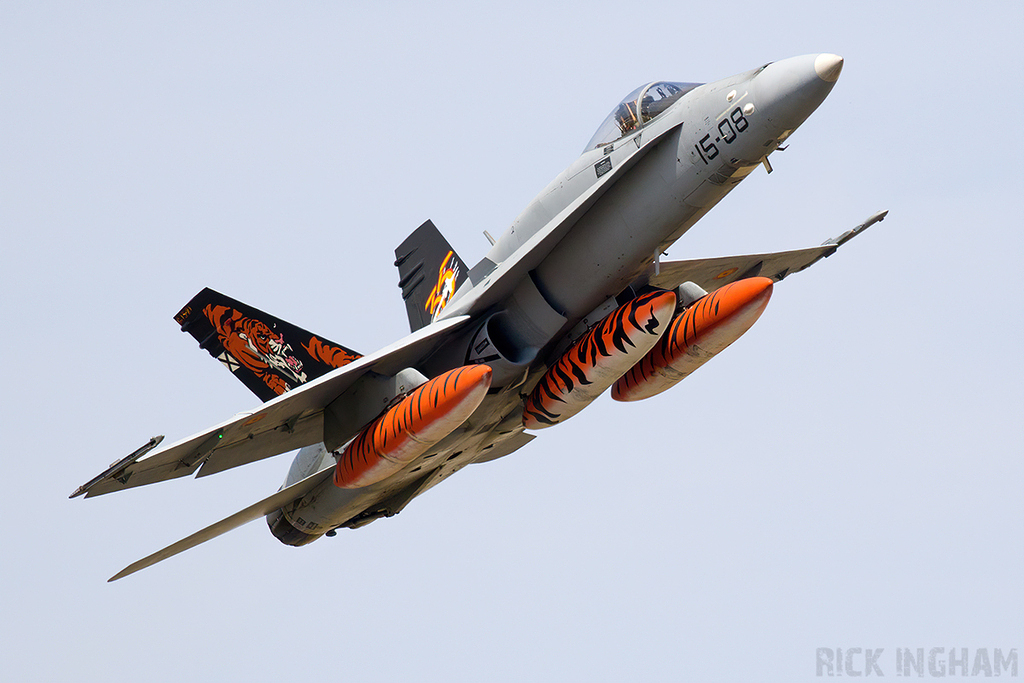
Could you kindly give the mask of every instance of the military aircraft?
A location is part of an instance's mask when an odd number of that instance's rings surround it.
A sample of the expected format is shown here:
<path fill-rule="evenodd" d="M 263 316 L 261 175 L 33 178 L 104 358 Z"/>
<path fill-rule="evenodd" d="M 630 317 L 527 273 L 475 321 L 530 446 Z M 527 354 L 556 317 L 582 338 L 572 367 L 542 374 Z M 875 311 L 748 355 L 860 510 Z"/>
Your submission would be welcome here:
<path fill-rule="evenodd" d="M 88 497 L 189 475 L 206 476 L 299 448 L 281 490 L 239 512 L 133 564 L 110 579 L 114 581 L 264 515 L 278 540 L 297 547 L 398 513 L 414 498 L 465 466 L 507 456 L 536 438 L 532 433 L 569 419 L 609 388 L 615 401 L 643 400 L 670 388 L 736 340 L 758 319 L 778 281 L 819 261 L 887 214 L 883 211 L 822 246 L 783 252 L 678 261 L 662 261 L 664 251 L 761 164 L 771 173 L 768 159 L 824 100 L 839 77 L 844 60 L 830 53 L 784 59 L 713 83 L 653 82 L 631 91 L 613 110 L 578 157 L 541 192 L 498 239 L 480 261 L 470 269 L 428 220 L 396 248 L 396 264 L 412 334 L 366 356 L 206 288 L 181 309 L 174 319 L 265 403 L 158 451 L 158 436 L 73 492 Z"/>

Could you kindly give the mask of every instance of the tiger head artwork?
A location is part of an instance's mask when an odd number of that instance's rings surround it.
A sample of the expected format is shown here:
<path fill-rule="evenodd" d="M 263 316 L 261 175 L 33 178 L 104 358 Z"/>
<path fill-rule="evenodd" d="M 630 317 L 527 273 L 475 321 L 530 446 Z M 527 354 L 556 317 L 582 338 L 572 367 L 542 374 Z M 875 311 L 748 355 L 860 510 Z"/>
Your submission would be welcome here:
<path fill-rule="evenodd" d="M 295 385 L 304 383 L 307 379 L 302 362 L 294 354 L 291 345 L 286 342 L 281 334 L 277 334 L 264 322 L 244 316 L 241 312 L 225 306 L 207 305 L 202 311 L 217 332 L 219 340 L 228 354 L 262 380 L 278 395 L 292 388 L 288 381 Z"/>

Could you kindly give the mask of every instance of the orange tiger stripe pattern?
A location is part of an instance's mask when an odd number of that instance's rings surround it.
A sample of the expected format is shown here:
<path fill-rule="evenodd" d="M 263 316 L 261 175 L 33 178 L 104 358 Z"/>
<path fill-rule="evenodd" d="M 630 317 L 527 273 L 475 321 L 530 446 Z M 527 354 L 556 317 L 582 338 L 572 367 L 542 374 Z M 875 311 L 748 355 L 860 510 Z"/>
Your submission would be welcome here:
<path fill-rule="evenodd" d="M 653 396 L 670 388 L 727 347 L 748 330 L 760 316 L 767 304 L 773 290 L 773 280 L 763 277 L 755 277 L 737 281 L 713 291 L 700 299 L 675 318 L 662 338 L 644 358 L 615 382 L 611 396 L 618 401 L 634 401 Z"/>
<path fill-rule="evenodd" d="M 526 401 L 523 416 L 523 425 L 529 429 L 539 429 L 559 423 L 576 414 L 594 400 L 653 347 L 663 334 L 675 310 L 676 294 L 670 291 L 655 291 L 637 297 L 617 309 L 578 340 L 549 370 L 542 378 Z"/>
<path fill-rule="evenodd" d="M 481 364 L 457 368 L 430 380 L 408 394 L 403 400 L 365 427 L 349 444 L 338 459 L 334 476 L 335 486 L 348 489 L 364 487 L 387 478 L 420 456 L 466 421 L 481 403 L 491 384 L 492 371 L 489 366 Z"/>

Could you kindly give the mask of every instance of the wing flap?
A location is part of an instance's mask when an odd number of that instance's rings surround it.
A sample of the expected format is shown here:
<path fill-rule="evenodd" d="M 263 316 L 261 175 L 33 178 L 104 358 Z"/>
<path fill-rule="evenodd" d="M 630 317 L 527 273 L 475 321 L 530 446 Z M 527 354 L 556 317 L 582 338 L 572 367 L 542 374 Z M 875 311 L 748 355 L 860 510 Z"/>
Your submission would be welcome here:
<path fill-rule="evenodd" d="M 469 320 L 469 316 L 460 316 L 430 325 L 375 353 L 364 357 L 269 401 L 253 411 L 237 415 L 232 419 L 145 456 L 115 471 L 109 471 L 93 480 L 81 491 L 90 497 L 124 489 L 190 475 L 203 467 L 203 476 L 316 443 L 323 439 L 323 409 L 370 371 L 391 376 L 404 368 L 414 366 L 439 346 L 457 329 Z"/>
<path fill-rule="evenodd" d="M 216 458 L 207 459 L 197 472 L 196 477 L 204 477 L 302 447 L 291 445 L 299 443 L 310 446 L 323 440 L 323 411 L 317 411 L 300 417 L 294 425 L 286 424 L 257 434 L 252 438 L 232 443 L 216 451 Z"/>

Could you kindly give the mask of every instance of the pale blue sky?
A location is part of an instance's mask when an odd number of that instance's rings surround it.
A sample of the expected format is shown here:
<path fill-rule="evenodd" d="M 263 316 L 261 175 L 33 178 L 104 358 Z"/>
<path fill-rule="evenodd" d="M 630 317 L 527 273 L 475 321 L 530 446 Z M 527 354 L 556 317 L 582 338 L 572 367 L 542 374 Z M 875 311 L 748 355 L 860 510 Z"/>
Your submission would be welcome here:
<path fill-rule="evenodd" d="M 812 681 L 817 647 L 886 648 L 880 667 L 893 678 L 896 647 L 1024 648 L 1024 462 L 1021 259 L 1022 172 L 1019 3 L 801 3 L 519 3 L 505 10 L 478 3 L 359 5 L 351 3 L 6 3 L 0 6 L 0 218 L 7 387 L 1 406 L 6 471 L 0 678 L 6 681 L 352 680 L 357 681 Z M 758 171 L 669 251 L 671 259 L 815 246 L 886 207 L 891 216 L 828 260 L 779 284 L 764 316 L 744 339 L 669 393 L 634 405 L 601 400 L 510 458 L 465 469 L 391 519 L 296 550 L 279 544 L 260 521 L 113 585 L 104 581 L 122 567 L 277 490 L 290 462 L 287 455 L 202 480 L 181 480 L 89 500 L 66 500 L 74 488 L 157 433 L 175 441 L 252 406 L 256 400 L 173 324 L 172 314 L 207 285 L 365 353 L 406 333 L 392 248 L 429 217 L 470 264 L 488 249 L 482 230 L 497 234 L 576 155 L 618 98 L 646 80 L 710 81 L 789 56 L 824 51 L 844 55 L 845 71 L 828 99 L 773 160 L 773 175 Z"/>

